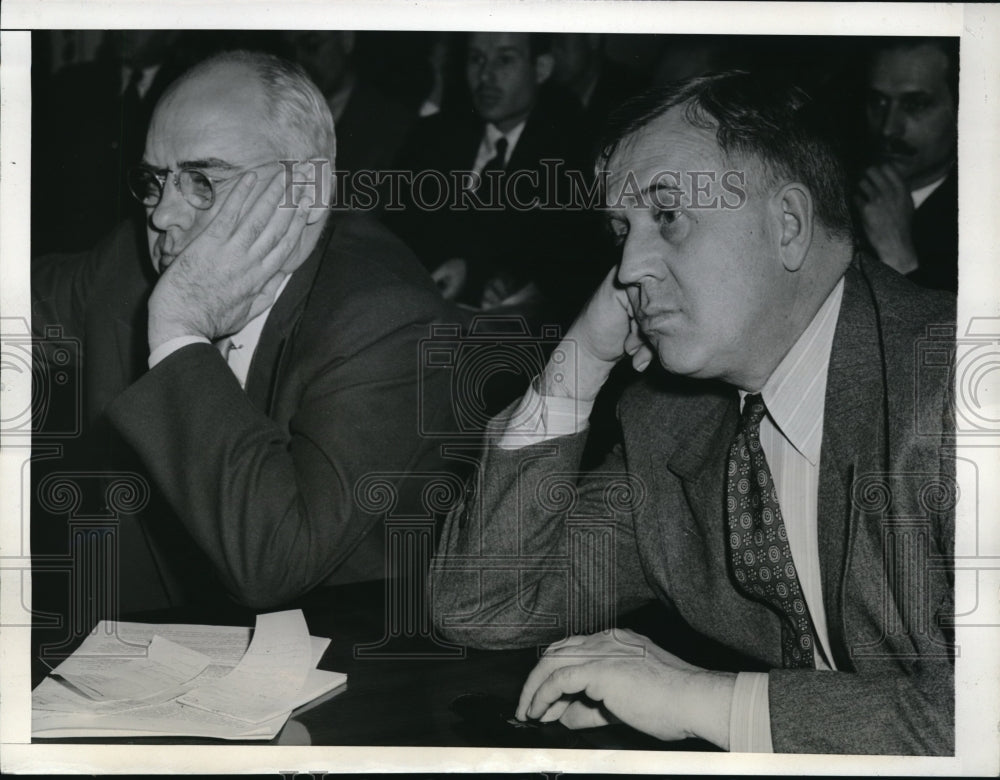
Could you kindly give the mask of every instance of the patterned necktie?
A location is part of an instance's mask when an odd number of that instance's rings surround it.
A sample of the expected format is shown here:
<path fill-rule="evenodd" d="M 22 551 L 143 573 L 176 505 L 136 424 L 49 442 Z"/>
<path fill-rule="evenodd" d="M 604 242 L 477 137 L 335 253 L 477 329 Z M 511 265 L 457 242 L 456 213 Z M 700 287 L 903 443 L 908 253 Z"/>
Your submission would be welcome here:
<path fill-rule="evenodd" d="M 729 454 L 727 472 L 727 505 L 729 562 L 738 587 L 749 598 L 759 601 L 776 611 L 782 619 L 782 658 L 784 668 L 813 668 L 813 626 L 794 566 L 772 476 L 760 443 L 760 423 L 767 411 L 761 395 L 746 395 L 742 417 Z"/>

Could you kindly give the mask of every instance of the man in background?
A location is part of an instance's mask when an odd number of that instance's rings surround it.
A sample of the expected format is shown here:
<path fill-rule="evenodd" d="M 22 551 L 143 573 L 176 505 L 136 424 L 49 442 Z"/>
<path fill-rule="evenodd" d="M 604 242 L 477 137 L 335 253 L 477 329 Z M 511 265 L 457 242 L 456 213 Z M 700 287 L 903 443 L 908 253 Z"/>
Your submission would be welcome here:
<path fill-rule="evenodd" d="M 873 52 L 867 72 L 867 126 L 873 153 L 873 164 L 862 173 L 855 199 L 864 236 L 880 260 L 923 286 L 956 291 L 958 280 L 958 185 L 957 176 L 958 62 L 957 41 L 946 39 L 903 39 L 891 40 Z"/>
<path fill-rule="evenodd" d="M 280 34 L 283 42 L 289 49 L 289 58 L 301 65 L 324 94 L 337 128 L 338 148 L 338 166 L 343 171 L 354 173 L 363 170 L 379 171 L 388 168 L 418 115 L 384 93 L 358 73 L 354 63 L 355 31 L 317 31 L 285 31 Z"/>
<path fill-rule="evenodd" d="M 415 175 L 428 171 L 443 173 L 449 183 L 444 205 L 431 206 L 439 191 L 433 180 L 401 192 L 402 209 L 385 211 L 389 224 L 411 245 L 437 281 L 445 297 L 476 308 L 491 307 L 514 297 L 521 301 L 541 298 L 554 319 L 571 315 L 583 300 L 581 284 L 593 279 L 592 247 L 582 209 L 561 208 L 569 193 L 564 176 L 574 170 L 584 179 L 579 110 L 566 95 L 548 86 L 553 67 L 550 34 L 479 32 L 469 34 L 465 43 L 465 75 L 473 109 L 442 112 L 420 121 L 403 149 L 397 167 Z M 470 191 L 465 199 L 455 191 L 457 187 Z"/>

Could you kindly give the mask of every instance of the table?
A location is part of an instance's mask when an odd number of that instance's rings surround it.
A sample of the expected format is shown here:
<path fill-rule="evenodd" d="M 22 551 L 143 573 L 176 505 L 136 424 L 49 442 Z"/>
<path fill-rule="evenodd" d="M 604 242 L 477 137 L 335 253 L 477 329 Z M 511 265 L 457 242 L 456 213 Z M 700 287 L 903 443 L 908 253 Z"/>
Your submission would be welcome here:
<path fill-rule="evenodd" d="M 507 723 L 513 714 L 522 683 L 537 660 L 540 648 L 505 651 L 480 651 L 417 636 L 394 620 L 386 597 L 393 594 L 394 583 L 372 582 L 316 590 L 291 606 L 302 608 L 312 635 L 332 638 L 319 667 L 348 674 L 347 686 L 295 712 L 271 744 L 304 745 L 491 747 L 671 750 L 715 750 L 713 746 L 696 739 L 666 744 L 623 725 L 577 731 L 570 730 L 557 723 L 525 726 Z M 256 612 L 233 605 L 227 609 L 190 607 L 122 617 L 145 622 L 180 622 L 253 626 Z M 139 744 L 196 744 L 213 740 L 169 738 L 125 738 L 112 741 Z M 74 739 L 59 742 L 96 743 L 110 740 Z"/>

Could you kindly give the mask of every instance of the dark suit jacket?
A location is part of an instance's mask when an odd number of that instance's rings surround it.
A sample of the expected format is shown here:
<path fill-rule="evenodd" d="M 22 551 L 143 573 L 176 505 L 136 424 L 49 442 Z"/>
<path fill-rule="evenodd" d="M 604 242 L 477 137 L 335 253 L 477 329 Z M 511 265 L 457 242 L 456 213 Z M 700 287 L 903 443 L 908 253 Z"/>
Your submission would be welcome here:
<path fill-rule="evenodd" d="M 602 235 L 597 221 L 581 207 L 565 209 L 570 193 L 566 173 L 571 170 L 589 184 L 591 161 L 585 158 L 580 131 L 580 110 L 558 92 L 541 95 L 507 163 L 504 174 L 510 176 L 523 171 L 514 189 L 518 203 L 528 204 L 535 196 L 544 207 L 522 208 L 505 201 L 492 210 L 474 208 L 454 196 L 454 173 L 471 170 L 486 127 L 473 112 L 446 112 L 419 120 L 402 150 L 394 167 L 407 172 L 440 171 L 447 177 L 453 196 L 443 207 L 432 209 L 417 207 L 418 198 L 404 186 L 400 194 L 402 209 L 386 209 L 385 220 L 414 250 L 426 267 L 432 270 L 450 257 L 466 258 L 470 275 L 462 301 L 478 306 L 484 283 L 493 276 L 506 274 L 519 286 L 533 280 L 560 310 L 570 318 L 603 275 L 594 247 Z M 424 183 L 424 198 L 434 200 L 438 191 L 432 180 Z M 536 184 L 529 181 L 528 175 L 538 176 Z M 545 166 L 543 160 L 560 161 Z"/>
<path fill-rule="evenodd" d="M 380 515 L 363 510 L 354 493 L 361 477 L 377 471 L 394 475 L 441 471 L 437 442 L 420 436 L 417 410 L 434 430 L 447 430 L 450 413 L 447 379 L 428 379 L 418 390 L 420 342 L 431 326 L 449 315 L 424 270 L 398 240 L 369 218 L 343 214 L 327 226 L 314 252 L 293 276 L 271 311 L 252 361 L 244 392 L 216 348 L 206 344 L 187 345 L 146 371 L 146 301 L 155 281 L 142 237 L 127 224 L 90 255 L 45 257 L 33 264 L 34 326 L 40 334 L 48 323 L 62 325 L 65 336 L 82 340 L 86 435 L 76 453 L 91 468 L 131 470 L 147 481 L 153 499 L 148 509 L 120 517 L 122 609 L 149 608 L 212 596 L 204 577 L 210 567 L 238 599 L 258 607 L 280 604 L 320 583 L 379 579 L 386 575 Z M 419 497 L 403 495 L 399 505 L 418 511 Z"/>
<path fill-rule="evenodd" d="M 599 470 L 581 475 L 578 465 L 586 434 L 563 437 L 510 452 L 489 447 L 464 507 L 448 517 L 432 573 L 435 619 L 445 636 L 479 646 L 522 646 L 598 629 L 653 597 L 673 608 L 695 631 L 769 668 L 770 725 L 776 751 L 945 754 L 953 752 L 953 665 L 947 631 L 938 620 L 952 609 L 953 462 L 941 445 L 950 418 L 949 372 L 918 384 L 918 346 L 929 324 L 954 322 L 954 300 L 943 294 L 920 290 L 890 270 L 867 260 L 849 270 L 832 352 L 827 386 L 819 490 L 819 542 L 825 610 L 837 673 L 782 669 L 779 617 L 734 589 L 725 561 L 724 468 L 739 416 L 737 390 L 721 384 L 673 380 L 663 374 L 646 376 L 628 390 L 619 406 L 623 442 Z"/>
<path fill-rule="evenodd" d="M 957 169 L 953 169 L 946 179 L 921 205 L 914 213 L 911 234 L 919 265 L 918 269 L 908 276 L 922 286 L 956 292 L 958 283 L 958 178 Z"/>

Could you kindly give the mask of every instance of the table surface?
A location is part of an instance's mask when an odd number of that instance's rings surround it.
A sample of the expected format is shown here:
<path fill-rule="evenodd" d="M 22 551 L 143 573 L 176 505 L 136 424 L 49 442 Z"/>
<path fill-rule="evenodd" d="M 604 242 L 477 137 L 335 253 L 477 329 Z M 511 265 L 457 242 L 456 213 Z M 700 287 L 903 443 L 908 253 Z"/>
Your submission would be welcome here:
<path fill-rule="evenodd" d="M 399 630 L 393 635 L 387 597 L 393 586 L 376 582 L 317 590 L 294 605 L 303 609 L 311 634 L 332 639 L 318 667 L 348 674 L 348 685 L 294 712 L 277 737 L 268 744 L 307 745 L 489 747 L 673 750 L 713 750 L 714 746 L 694 739 L 667 744 L 622 725 L 575 731 L 558 724 L 516 725 L 510 723 L 523 682 L 537 660 L 541 649 L 535 647 L 510 651 L 479 651 L 428 638 L 413 638 L 416 632 Z M 196 607 L 126 616 L 122 619 L 157 622 L 253 625 L 255 613 L 235 606 L 224 610 Z M 78 743 L 121 742 L 141 744 L 198 744 L 214 740 L 170 738 L 40 740 Z M 36 663 L 34 676 L 36 684 L 45 671 Z"/>

